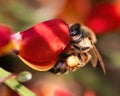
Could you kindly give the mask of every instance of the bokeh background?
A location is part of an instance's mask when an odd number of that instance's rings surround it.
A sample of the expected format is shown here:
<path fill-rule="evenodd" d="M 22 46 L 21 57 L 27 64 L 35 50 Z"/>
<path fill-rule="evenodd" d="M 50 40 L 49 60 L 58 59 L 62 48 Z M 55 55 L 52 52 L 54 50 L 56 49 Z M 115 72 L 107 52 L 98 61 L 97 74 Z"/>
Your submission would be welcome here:
<path fill-rule="evenodd" d="M 17 32 L 22 31 L 28 28 L 37 23 L 54 18 L 61 18 L 66 21 L 69 25 L 75 22 L 78 22 L 84 24 L 92 29 L 95 33 L 98 39 L 98 41 L 96 45 L 102 56 L 106 67 L 107 74 L 105 76 L 101 69 L 99 65 L 95 68 L 92 67 L 91 64 L 88 64 L 84 67 L 77 70 L 77 71 L 62 75 L 56 75 L 49 72 L 38 72 L 34 70 L 33 70 L 27 66 L 14 55 L 12 54 L 7 54 L 3 56 L 0 57 L 0 66 L 9 71 L 13 73 L 18 73 L 25 70 L 30 71 L 33 75 L 33 79 L 28 82 L 23 84 L 29 88 L 31 90 L 37 94 L 37 96 L 120 96 L 120 0 L 0 0 L 0 23 L 10 25 L 14 32 Z M 19 96 L 16 94 L 4 84 L 0 84 L 0 96 Z"/>

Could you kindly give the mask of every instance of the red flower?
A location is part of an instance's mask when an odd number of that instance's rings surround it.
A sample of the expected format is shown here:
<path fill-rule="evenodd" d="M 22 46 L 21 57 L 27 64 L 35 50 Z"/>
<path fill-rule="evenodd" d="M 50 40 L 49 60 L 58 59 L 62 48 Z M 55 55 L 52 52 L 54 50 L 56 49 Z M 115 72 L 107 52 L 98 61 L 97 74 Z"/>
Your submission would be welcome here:
<path fill-rule="evenodd" d="M 64 5 L 59 12 L 57 11 L 58 12 L 56 16 L 63 19 L 64 20 L 69 24 L 75 23 L 76 22 L 83 23 L 86 19 L 86 18 L 88 15 L 91 9 L 91 0 L 64 0 L 66 1 Z"/>
<path fill-rule="evenodd" d="M 19 52 L 18 56 L 28 65 L 34 69 L 41 71 L 44 71 L 49 69 L 54 66 L 55 63 L 59 54 L 62 52 L 68 43 L 70 38 L 69 33 L 69 29 L 67 24 L 63 21 L 59 19 L 53 19 L 48 21 L 42 22 L 24 31 L 13 35 L 13 42 L 15 43 L 16 47 Z"/>
<path fill-rule="evenodd" d="M 10 34 L 11 36 L 12 31 L 10 27 L 6 25 L 0 24 L 0 47 L 4 46 L 9 43 L 10 39 Z"/>
<path fill-rule="evenodd" d="M 120 17 L 119 13 L 116 9 L 116 8 L 115 4 L 109 3 L 102 3 L 98 4 L 94 7 L 93 8 L 92 13 L 91 11 L 91 15 L 88 19 L 86 23 L 86 25 L 90 27 L 96 34 L 107 32 L 111 30 L 113 30 L 120 27 Z"/>
<path fill-rule="evenodd" d="M 12 47 L 10 42 L 10 38 L 13 31 L 12 30 L 9 26 L 1 24 L 0 25 L 0 55 L 1 55 L 8 52 Z"/>

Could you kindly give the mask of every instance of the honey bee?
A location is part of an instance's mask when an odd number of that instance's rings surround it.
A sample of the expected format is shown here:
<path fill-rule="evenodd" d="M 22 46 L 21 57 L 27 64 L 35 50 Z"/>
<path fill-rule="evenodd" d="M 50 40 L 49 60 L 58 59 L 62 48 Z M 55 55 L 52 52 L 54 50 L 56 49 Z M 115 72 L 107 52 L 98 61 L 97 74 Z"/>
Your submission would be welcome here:
<path fill-rule="evenodd" d="M 99 60 L 99 63 L 104 73 L 106 74 L 106 72 L 104 64 L 100 54 L 95 45 L 95 44 L 97 41 L 96 37 L 92 30 L 91 30 L 88 28 L 84 26 L 79 24 L 80 23 L 76 23 L 72 25 L 71 25 L 69 29 L 70 33 L 71 39 L 69 43 L 63 52 L 59 55 L 59 59 L 58 60 L 54 66 L 54 67 L 49 70 L 51 72 L 57 74 L 62 74 L 67 73 L 73 71 L 74 71 L 80 67 L 80 68 L 83 67 L 90 61 L 93 67 L 96 67 Z"/>

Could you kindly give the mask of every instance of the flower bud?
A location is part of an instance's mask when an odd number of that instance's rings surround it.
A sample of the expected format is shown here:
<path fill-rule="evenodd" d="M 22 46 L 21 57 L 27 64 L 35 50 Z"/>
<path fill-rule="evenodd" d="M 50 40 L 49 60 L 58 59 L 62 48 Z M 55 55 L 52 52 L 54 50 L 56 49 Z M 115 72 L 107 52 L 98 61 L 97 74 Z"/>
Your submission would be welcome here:
<path fill-rule="evenodd" d="M 56 62 L 57 58 L 58 60 L 58 55 L 62 52 L 68 43 L 70 39 L 69 30 L 68 25 L 63 21 L 59 19 L 55 19 L 51 20 L 39 23 L 28 29 L 22 32 L 17 33 L 13 35 L 13 38 L 12 38 L 17 50 L 18 50 L 18 55 L 22 61 L 24 61 L 26 64 L 34 69 L 41 71 L 45 71 L 51 69 L 49 68 L 53 67 Z"/>
<path fill-rule="evenodd" d="M 26 71 L 19 73 L 17 77 L 15 78 L 19 81 L 22 82 L 26 82 L 30 80 L 31 80 L 32 76 L 32 74 L 30 72 Z"/>

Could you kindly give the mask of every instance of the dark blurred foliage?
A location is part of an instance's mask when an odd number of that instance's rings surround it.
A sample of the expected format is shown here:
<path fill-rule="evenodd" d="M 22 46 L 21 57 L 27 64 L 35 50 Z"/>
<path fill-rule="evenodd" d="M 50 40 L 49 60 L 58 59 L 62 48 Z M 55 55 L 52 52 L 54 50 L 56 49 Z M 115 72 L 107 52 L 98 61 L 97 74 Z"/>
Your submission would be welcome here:
<path fill-rule="evenodd" d="M 97 34 L 98 41 L 96 45 L 102 56 L 106 67 L 107 73 L 105 76 L 99 65 L 95 68 L 92 67 L 91 64 L 88 64 L 84 67 L 74 72 L 72 72 L 66 75 L 66 74 L 58 76 L 53 74 L 49 72 L 38 72 L 28 67 L 13 54 L 8 54 L 1 57 L 0 58 L 0 66 L 1 66 L 5 69 L 13 73 L 18 73 L 25 70 L 29 71 L 33 73 L 33 77 L 31 81 L 25 83 L 25 87 L 26 86 L 32 90 L 40 96 L 61 96 L 60 93 L 63 96 L 120 96 L 120 75 L 119 77 L 120 71 L 120 25 L 120 21 L 119 23 L 118 18 L 120 19 L 120 7 L 117 6 L 120 5 L 120 1 L 119 0 L 74 0 L 22 0 L 0 0 L 0 23 L 7 24 L 11 26 L 14 30 L 16 32 L 27 29 L 29 27 L 36 23 L 49 19 L 57 17 L 64 19 L 68 24 L 77 21 L 81 23 L 86 23 L 88 19 L 91 20 L 93 19 L 97 16 L 101 18 L 98 14 L 97 10 L 98 9 L 94 9 L 94 6 L 101 4 L 101 2 L 106 4 L 106 6 L 110 4 L 114 4 L 115 8 L 118 9 L 118 17 L 110 18 L 112 19 L 107 25 L 112 24 L 117 24 L 117 27 L 115 26 L 111 28 L 110 26 L 107 30 L 102 30 L 101 34 Z M 11 90 L 3 84 L 1 85 L 0 86 L 0 92 L 4 92 L 0 96 L 15 96 Z M 89 5 L 89 9 L 83 9 L 79 5 L 83 5 L 83 1 L 85 1 L 84 2 L 83 8 L 88 8 L 88 4 Z M 110 11 L 110 15 L 112 16 L 117 15 L 112 11 Z M 97 14 L 93 16 L 92 10 L 96 10 L 94 14 Z M 107 16 L 104 20 L 106 21 L 110 16 L 106 15 Z M 51 92 L 55 94 L 56 95 L 51 95 Z M 71 6 L 73 4 L 77 4 L 78 5 Z M 74 3 L 72 2 L 77 2 L 79 1 L 79 3 Z M 102 15 L 102 19 L 104 17 L 103 13 Z M 58 90 L 57 91 L 54 89 L 58 88 Z M 74 10 L 72 10 L 74 6 L 75 7 Z M 91 18 L 88 16 L 92 16 L 93 17 Z M 104 12 L 104 9 L 102 6 L 103 10 Z M 79 14 L 81 15 L 76 15 Z"/>

